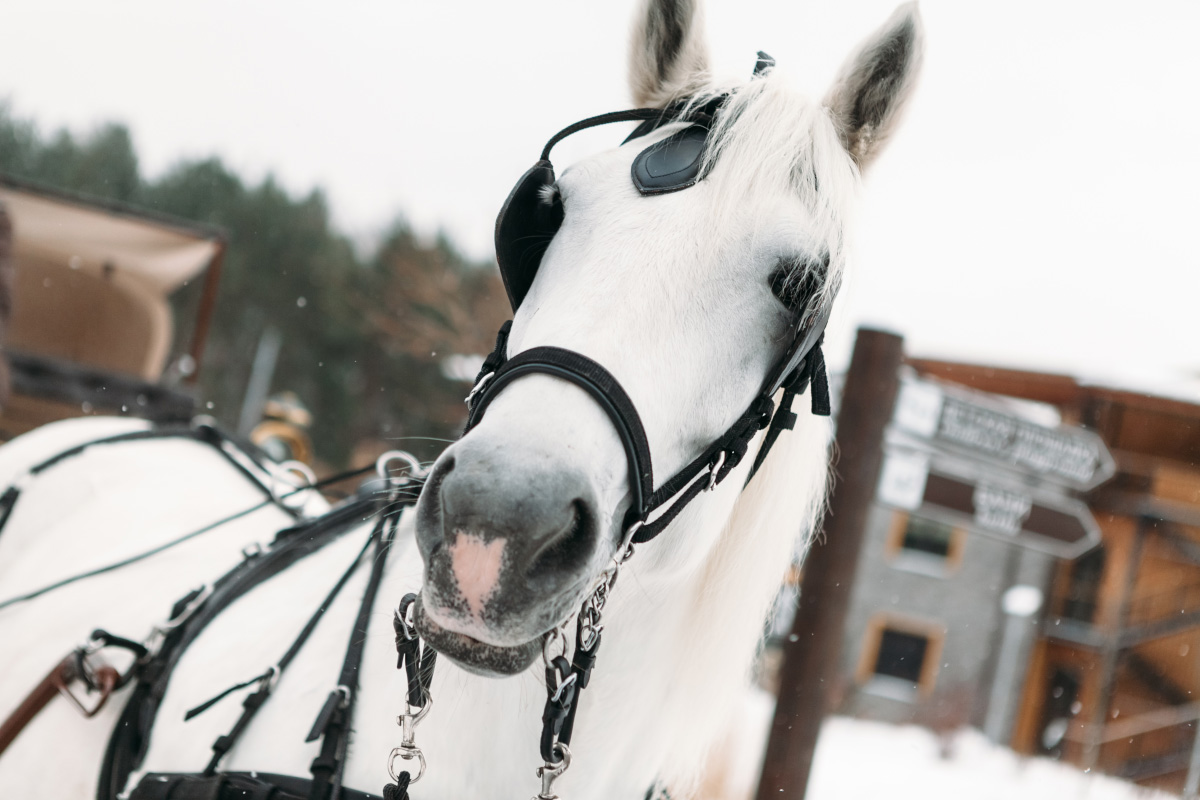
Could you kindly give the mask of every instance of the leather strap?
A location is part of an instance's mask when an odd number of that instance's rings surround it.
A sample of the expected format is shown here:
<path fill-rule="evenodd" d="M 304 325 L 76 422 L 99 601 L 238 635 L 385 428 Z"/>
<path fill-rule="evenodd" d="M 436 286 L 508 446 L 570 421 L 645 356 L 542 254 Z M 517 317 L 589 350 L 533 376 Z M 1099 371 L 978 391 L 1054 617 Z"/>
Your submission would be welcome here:
<path fill-rule="evenodd" d="M 626 526 L 644 520 L 649 510 L 648 501 L 653 492 L 653 478 L 649 445 L 639 416 L 630 398 L 614 376 L 598 363 L 578 353 L 557 347 L 538 347 L 524 351 L 503 363 L 494 373 L 470 408 L 467 431 L 477 425 L 487 408 L 504 386 L 523 375 L 538 373 L 547 374 L 567 380 L 590 394 L 610 418 L 626 452 L 632 497 Z"/>
<path fill-rule="evenodd" d="M 52 669 L 0 726 L 0 755 L 4 752 L 17 736 L 60 691 L 59 687 L 70 683 L 75 678 L 75 662 L 73 652 Z"/>
<path fill-rule="evenodd" d="M 828 313 L 821 313 L 798 331 L 790 348 L 764 382 L 763 389 L 744 413 L 709 447 L 655 490 L 651 455 L 645 431 L 633 402 L 614 376 L 601 365 L 579 353 L 556 347 L 535 347 L 507 359 L 506 351 L 512 321 L 501 326 L 494 351 L 486 358 L 468 401 L 469 413 L 464 435 L 478 424 L 491 402 L 505 386 L 525 374 L 546 374 L 569 381 L 587 392 L 607 414 L 625 449 L 630 479 L 631 502 L 622 526 L 625 532 L 640 524 L 630 541 L 641 544 L 654 538 L 701 492 L 717 485 L 741 463 L 755 434 L 770 426 L 746 483 L 755 475 L 783 429 L 793 428 L 797 418 L 790 408 L 792 399 L 812 382 L 812 413 L 825 416 L 830 414 L 827 380 L 821 346 Z M 782 386 L 786 389 L 779 406 L 775 407 L 773 397 Z M 651 513 L 671 502 L 670 506 L 654 520 L 649 520 Z"/>
<path fill-rule="evenodd" d="M 129 796 L 129 800 L 305 800 L 309 795 L 311 780 L 290 776 L 257 772 L 252 774 L 236 772 L 209 776 L 191 774 L 147 773 Z M 377 795 L 342 787 L 339 800 L 381 800 Z"/>

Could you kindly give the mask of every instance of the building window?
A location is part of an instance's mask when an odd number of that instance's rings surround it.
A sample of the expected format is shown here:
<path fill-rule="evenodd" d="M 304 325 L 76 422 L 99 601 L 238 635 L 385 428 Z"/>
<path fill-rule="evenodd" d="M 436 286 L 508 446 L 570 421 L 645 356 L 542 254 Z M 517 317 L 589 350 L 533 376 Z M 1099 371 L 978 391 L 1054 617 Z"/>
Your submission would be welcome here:
<path fill-rule="evenodd" d="M 877 656 L 873 674 L 903 679 L 915 685 L 919 684 L 930 640 L 925 636 L 885 628 L 881 633 Z"/>
<path fill-rule="evenodd" d="M 892 566 L 909 571 L 942 577 L 955 570 L 961 561 L 965 531 L 921 516 L 898 513 L 894 517 L 886 551 Z"/>
<path fill-rule="evenodd" d="M 945 631 L 944 626 L 934 621 L 898 617 L 889 613 L 877 615 L 868 624 L 858 665 L 857 678 L 864 691 L 898 700 L 910 702 L 932 691 L 936 679 Z"/>

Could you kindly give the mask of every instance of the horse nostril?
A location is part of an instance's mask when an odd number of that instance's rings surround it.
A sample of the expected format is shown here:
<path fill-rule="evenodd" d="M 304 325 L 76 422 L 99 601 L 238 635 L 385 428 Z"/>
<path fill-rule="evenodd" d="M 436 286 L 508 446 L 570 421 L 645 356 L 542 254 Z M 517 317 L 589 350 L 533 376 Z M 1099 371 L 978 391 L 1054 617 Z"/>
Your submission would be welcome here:
<path fill-rule="evenodd" d="M 455 467 L 455 459 L 453 455 L 444 455 L 434 465 L 427 478 L 417 505 L 417 521 L 418 541 L 422 544 L 427 557 L 444 545 L 443 529 L 442 484 Z"/>
<path fill-rule="evenodd" d="M 575 499 L 570 504 L 571 520 L 555 534 L 550 536 L 529 562 L 526 572 L 526 579 L 533 585 L 544 583 L 558 583 L 563 575 L 576 575 L 588 562 L 593 555 L 598 527 L 595 516 L 583 499 Z"/>

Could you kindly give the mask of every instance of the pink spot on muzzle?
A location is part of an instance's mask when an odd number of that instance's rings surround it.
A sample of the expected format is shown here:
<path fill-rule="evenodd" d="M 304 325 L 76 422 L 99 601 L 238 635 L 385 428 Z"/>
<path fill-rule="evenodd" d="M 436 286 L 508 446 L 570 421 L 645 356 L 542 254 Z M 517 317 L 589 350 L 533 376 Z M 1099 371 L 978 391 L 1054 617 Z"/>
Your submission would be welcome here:
<path fill-rule="evenodd" d="M 482 612 L 487 602 L 498 587 L 506 539 L 500 538 L 487 541 L 476 535 L 456 531 L 455 540 L 449 548 L 452 569 L 461 595 L 466 602 L 473 618 L 478 622 L 482 622 Z"/>

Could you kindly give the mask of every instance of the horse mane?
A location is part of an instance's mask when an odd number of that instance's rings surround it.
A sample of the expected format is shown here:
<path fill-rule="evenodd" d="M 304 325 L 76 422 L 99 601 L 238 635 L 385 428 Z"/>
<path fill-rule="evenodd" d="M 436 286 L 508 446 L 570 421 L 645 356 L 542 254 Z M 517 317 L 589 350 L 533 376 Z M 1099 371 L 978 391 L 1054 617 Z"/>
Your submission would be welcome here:
<path fill-rule="evenodd" d="M 672 747 L 659 774 L 672 791 L 687 797 L 703 777 L 702 766 L 714 745 L 711 719 L 731 719 L 742 702 L 768 618 L 789 567 L 807 550 L 819 526 L 825 506 L 831 427 L 827 420 L 807 415 L 808 394 L 794 401 L 801 417 L 794 431 L 782 435 L 760 471 L 739 497 L 699 575 L 682 629 L 694 634 L 681 643 L 674 690 L 660 719 L 670 721 Z M 847 236 L 860 174 L 841 143 L 827 109 L 796 91 L 784 75 L 773 69 L 745 84 L 713 87 L 688 100 L 696 107 L 721 94 L 730 94 L 715 120 L 702 170 L 713 186 L 710 195 L 718 213 L 758 222 L 771 220 L 767 206 L 790 194 L 798 198 L 811 218 L 804 221 L 814 253 L 828 257 L 794 260 L 791 280 L 801 280 L 812 270 L 824 270 L 814 306 L 828 308 L 836 294 L 847 257 Z"/>
<path fill-rule="evenodd" d="M 811 217 L 806 223 L 811 240 L 811 258 L 793 262 L 792 280 L 802 281 L 808 271 L 829 265 L 827 274 L 819 275 L 821 290 L 814 307 L 828 308 L 837 294 L 847 255 L 847 229 L 852 222 L 860 174 L 840 139 L 828 109 L 799 91 L 786 73 L 772 67 L 750 81 L 736 84 L 715 84 L 688 98 L 686 108 L 700 107 L 722 95 L 729 95 L 716 115 L 702 164 L 702 173 L 713 188 L 709 193 L 719 218 L 744 217 L 755 223 L 772 219 L 767 207 L 788 195 L 798 198 Z M 764 233 L 756 228 L 753 235 Z"/>
<path fill-rule="evenodd" d="M 741 494 L 701 572 L 695 597 L 691 597 L 684 630 L 709 632 L 683 641 L 675 681 L 676 689 L 660 719 L 670 721 L 672 747 L 661 773 L 664 783 L 681 796 L 688 797 L 696 782 L 703 778 L 702 766 L 712 746 L 712 719 L 731 719 L 745 699 L 745 692 L 764 634 L 764 627 L 789 568 L 806 552 L 818 529 L 825 506 L 831 426 L 825 419 L 802 414 L 795 430 L 781 436 L 760 471 Z M 797 405 L 804 410 L 808 395 L 797 398 Z"/>

